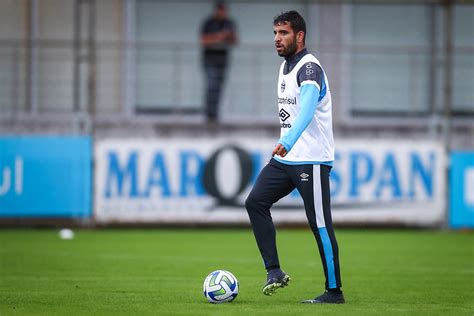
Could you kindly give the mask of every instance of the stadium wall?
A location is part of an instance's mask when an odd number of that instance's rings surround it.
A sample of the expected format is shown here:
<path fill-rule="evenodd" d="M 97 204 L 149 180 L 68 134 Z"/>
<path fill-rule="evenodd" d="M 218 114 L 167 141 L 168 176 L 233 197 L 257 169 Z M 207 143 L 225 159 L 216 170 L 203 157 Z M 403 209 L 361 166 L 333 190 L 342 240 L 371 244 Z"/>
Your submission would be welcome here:
<path fill-rule="evenodd" d="M 98 1 L 54 0 L 32 1 L 21 0 L 0 2 L 0 71 L 3 83 L 0 87 L 0 134 L 65 133 L 93 133 L 95 137 L 166 137 L 167 133 L 195 135 L 197 126 L 206 130 L 202 113 L 203 79 L 200 63 L 199 28 L 201 22 L 212 10 L 213 0 L 179 1 L 116 0 Z M 225 133 L 240 126 L 256 131 L 262 126 L 275 133 L 274 96 L 274 81 L 281 59 L 273 52 L 271 20 L 276 13 L 290 8 L 302 11 L 308 23 L 308 48 L 319 56 L 329 77 L 334 101 L 334 129 L 337 137 L 394 138 L 441 140 L 452 150 L 474 150 L 473 103 L 473 41 L 472 26 L 474 6 L 457 2 L 425 1 L 370 2 L 284 1 L 275 2 L 236 0 L 229 2 L 230 13 L 239 26 L 240 42 L 232 51 L 228 80 L 223 93 L 221 122 Z M 74 27 L 76 21 L 81 27 L 80 31 Z M 87 6 L 95 2 L 94 11 Z M 78 14 L 77 3 L 82 13 Z M 193 114 L 186 112 L 191 107 Z"/>
<path fill-rule="evenodd" d="M 251 139 L 245 138 L 193 138 L 173 137 L 163 141 L 147 139 L 106 139 L 96 142 L 93 150 L 90 137 L 21 136 L 17 137 L 1 137 L 0 142 L 0 225 L 58 225 L 65 222 L 76 225 L 230 225 L 249 225 L 243 202 L 259 171 L 270 158 L 269 153 L 274 141 L 268 138 Z M 444 148 L 440 142 L 410 142 L 395 140 L 388 142 L 352 140 L 339 140 L 335 164 L 331 174 L 333 217 L 337 225 L 355 225 L 443 227 L 449 217 L 449 227 L 456 229 L 474 227 L 474 204 L 473 200 L 474 152 L 454 152 L 447 161 Z M 273 213 L 275 222 L 282 225 L 305 225 L 306 221 L 302 203 L 296 191 L 275 204 Z M 446 197 L 446 191 L 450 192 L 448 209 Z"/>

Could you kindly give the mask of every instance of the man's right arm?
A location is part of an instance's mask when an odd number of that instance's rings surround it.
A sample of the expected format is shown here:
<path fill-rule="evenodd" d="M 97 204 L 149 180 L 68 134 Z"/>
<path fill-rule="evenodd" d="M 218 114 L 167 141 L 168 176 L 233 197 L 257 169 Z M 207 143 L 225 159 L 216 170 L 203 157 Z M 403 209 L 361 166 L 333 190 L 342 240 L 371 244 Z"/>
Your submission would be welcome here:
<path fill-rule="evenodd" d="M 205 33 L 201 35 L 201 44 L 204 46 L 209 46 L 215 44 L 219 44 L 225 41 L 228 36 L 228 31 L 218 31 L 220 32 L 209 33 Z"/>
<path fill-rule="evenodd" d="M 224 43 L 229 44 L 236 44 L 238 40 L 237 35 L 234 24 L 230 21 L 228 27 L 220 31 L 212 31 L 210 25 L 211 21 L 207 20 L 204 24 L 201 31 L 201 45 L 206 46 L 204 47 L 210 46 L 216 44 L 220 44 Z"/>

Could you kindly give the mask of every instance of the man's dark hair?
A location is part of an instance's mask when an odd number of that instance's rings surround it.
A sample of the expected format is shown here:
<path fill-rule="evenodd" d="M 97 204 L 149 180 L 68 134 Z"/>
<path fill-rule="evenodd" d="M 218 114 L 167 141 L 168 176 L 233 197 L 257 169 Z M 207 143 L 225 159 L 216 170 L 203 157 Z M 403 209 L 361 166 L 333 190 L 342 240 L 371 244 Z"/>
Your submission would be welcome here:
<path fill-rule="evenodd" d="M 299 32 L 299 31 L 303 31 L 305 33 L 304 40 L 305 42 L 306 34 L 306 24 L 304 18 L 296 11 L 293 10 L 291 11 L 284 12 L 278 15 L 274 18 L 274 25 L 281 24 L 285 24 L 289 23 L 292 29 L 295 34 Z"/>
<path fill-rule="evenodd" d="M 226 9 L 227 7 L 226 2 L 222 0 L 217 0 L 216 2 L 215 0 L 214 7 L 217 9 Z"/>

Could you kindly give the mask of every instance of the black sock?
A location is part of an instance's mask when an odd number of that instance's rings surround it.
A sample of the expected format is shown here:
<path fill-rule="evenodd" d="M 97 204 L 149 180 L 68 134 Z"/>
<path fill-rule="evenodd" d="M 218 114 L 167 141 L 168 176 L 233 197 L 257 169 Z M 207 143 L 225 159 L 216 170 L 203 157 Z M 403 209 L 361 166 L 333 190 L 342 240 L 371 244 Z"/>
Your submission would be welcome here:
<path fill-rule="evenodd" d="M 337 294 L 341 294 L 342 292 L 340 288 L 336 288 L 332 289 L 329 289 L 326 291 Z"/>
<path fill-rule="evenodd" d="M 280 266 L 278 265 L 274 266 L 271 266 L 266 268 L 267 272 L 268 273 L 272 271 L 273 270 L 278 270 L 276 269 L 280 270 Z"/>

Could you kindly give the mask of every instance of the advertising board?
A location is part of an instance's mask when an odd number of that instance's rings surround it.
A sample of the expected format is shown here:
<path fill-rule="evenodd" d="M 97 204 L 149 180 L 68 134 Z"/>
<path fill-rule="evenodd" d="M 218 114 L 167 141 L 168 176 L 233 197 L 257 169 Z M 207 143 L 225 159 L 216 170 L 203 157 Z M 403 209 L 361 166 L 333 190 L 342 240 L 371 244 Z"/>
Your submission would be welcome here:
<path fill-rule="evenodd" d="M 92 146 L 90 137 L 74 136 L 47 137 L 39 136 L 31 137 L 27 136 L 17 137 L 0 137 L 0 217 L 16 218 L 21 217 L 91 217 L 91 178 Z"/>
<path fill-rule="evenodd" d="M 95 219 L 100 222 L 216 223 L 249 223 L 244 205 L 245 199 L 260 170 L 268 162 L 275 141 L 266 139 L 261 140 L 221 138 L 213 139 L 171 138 L 166 140 L 112 139 L 97 141 L 95 149 Z M 336 223 L 379 223 L 421 225 L 437 225 L 443 221 L 445 214 L 445 155 L 441 144 L 429 142 L 414 143 L 397 141 L 346 141 L 337 142 L 337 152 L 331 176 L 333 218 Z M 272 210 L 274 221 L 281 223 L 304 223 L 306 219 L 301 199 L 296 191 L 275 204 Z"/>

